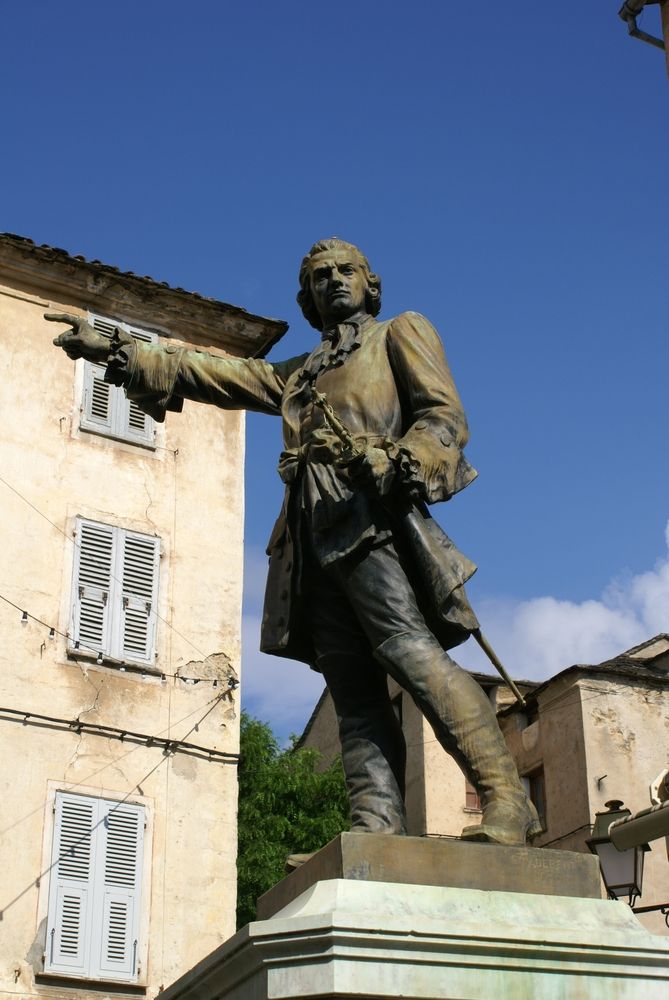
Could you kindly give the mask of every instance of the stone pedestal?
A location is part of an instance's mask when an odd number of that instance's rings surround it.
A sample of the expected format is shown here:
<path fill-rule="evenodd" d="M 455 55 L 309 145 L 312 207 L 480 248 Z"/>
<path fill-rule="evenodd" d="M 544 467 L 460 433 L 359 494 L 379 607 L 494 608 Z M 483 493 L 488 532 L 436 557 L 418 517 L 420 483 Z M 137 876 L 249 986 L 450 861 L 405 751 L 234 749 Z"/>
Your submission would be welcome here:
<path fill-rule="evenodd" d="M 539 1000 L 653 1000 L 669 996 L 669 939 L 648 934 L 625 904 L 600 899 L 596 859 L 584 855 L 448 841 L 344 834 L 261 899 L 266 918 L 248 925 L 163 993 L 161 1000 L 276 1000 L 359 998 Z M 510 879 L 515 889 L 499 886 Z M 408 882 L 399 876 L 406 870 L 411 876 Z"/>

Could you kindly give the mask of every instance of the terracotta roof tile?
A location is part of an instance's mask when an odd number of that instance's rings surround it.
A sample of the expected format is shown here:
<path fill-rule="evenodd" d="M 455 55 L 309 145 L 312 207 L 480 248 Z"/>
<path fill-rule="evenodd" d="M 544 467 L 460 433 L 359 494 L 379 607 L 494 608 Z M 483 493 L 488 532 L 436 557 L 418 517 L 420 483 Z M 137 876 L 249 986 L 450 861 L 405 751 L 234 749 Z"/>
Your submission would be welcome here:
<path fill-rule="evenodd" d="M 164 308 L 159 314 L 160 322 L 174 324 L 174 318 L 183 324 L 188 314 L 191 328 L 205 331 L 205 336 L 217 337 L 221 347 L 246 356 L 263 357 L 288 329 L 288 324 L 283 321 L 255 315 L 240 307 L 153 278 L 147 275 L 141 276 L 130 270 L 122 271 L 119 267 L 101 262 L 98 258 L 89 260 L 82 254 L 71 254 L 64 249 L 46 244 L 37 244 L 27 237 L 9 233 L 0 233 L 0 249 L 5 259 L 18 263 L 29 258 L 34 262 L 54 272 L 66 268 L 75 268 L 97 281 L 106 277 L 111 285 L 115 283 L 144 303 L 151 301 Z"/>

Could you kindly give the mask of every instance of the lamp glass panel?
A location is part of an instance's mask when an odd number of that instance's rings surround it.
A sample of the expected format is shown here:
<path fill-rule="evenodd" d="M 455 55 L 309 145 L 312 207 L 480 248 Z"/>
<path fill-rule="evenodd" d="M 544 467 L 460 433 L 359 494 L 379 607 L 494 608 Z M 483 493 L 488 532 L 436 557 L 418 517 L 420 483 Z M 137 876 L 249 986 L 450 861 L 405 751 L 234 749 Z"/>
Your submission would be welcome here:
<path fill-rule="evenodd" d="M 599 857 L 602 873 L 607 889 L 617 897 L 629 895 L 632 888 L 635 884 L 635 849 L 620 851 L 611 843 L 604 842 L 595 846 Z"/>
<path fill-rule="evenodd" d="M 636 893 L 639 897 L 642 895 L 641 891 L 643 884 L 643 880 L 644 860 L 646 851 L 643 846 L 633 849 L 636 857 L 635 887 L 637 891 Z"/>

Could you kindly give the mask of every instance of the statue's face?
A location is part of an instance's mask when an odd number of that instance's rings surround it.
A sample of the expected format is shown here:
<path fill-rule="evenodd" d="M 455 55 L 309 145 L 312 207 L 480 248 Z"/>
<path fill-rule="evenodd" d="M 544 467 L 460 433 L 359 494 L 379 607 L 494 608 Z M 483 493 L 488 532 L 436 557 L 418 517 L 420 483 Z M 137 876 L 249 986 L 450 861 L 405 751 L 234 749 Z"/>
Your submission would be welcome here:
<path fill-rule="evenodd" d="M 310 261 L 309 276 L 311 293 L 324 327 L 345 321 L 355 315 L 365 311 L 365 303 L 367 287 L 367 277 L 357 257 L 351 251 L 340 250 L 325 252 L 317 255 Z"/>

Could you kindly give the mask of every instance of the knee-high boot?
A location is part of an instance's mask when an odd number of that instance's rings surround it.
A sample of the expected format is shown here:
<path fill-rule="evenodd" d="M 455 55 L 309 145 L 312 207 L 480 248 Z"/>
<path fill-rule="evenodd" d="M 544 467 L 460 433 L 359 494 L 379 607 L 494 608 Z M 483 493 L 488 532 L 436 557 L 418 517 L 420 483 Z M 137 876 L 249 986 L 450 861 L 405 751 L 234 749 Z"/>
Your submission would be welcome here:
<path fill-rule="evenodd" d="M 534 805 L 529 801 L 499 727 L 491 704 L 473 677 L 455 663 L 432 637 L 416 633 L 402 633 L 386 640 L 375 650 L 375 655 L 388 671 L 410 694 L 433 728 L 437 738 L 446 751 L 452 755 L 479 793 L 483 809 L 481 826 L 465 827 L 462 837 L 511 845 L 523 845 L 542 830 Z"/>
<path fill-rule="evenodd" d="M 406 823 L 404 798 L 406 747 L 401 726 L 395 715 L 387 691 L 387 679 L 376 662 L 343 654 L 324 654 L 317 659 L 317 666 L 322 672 L 332 696 L 338 720 L 343 764 L 350 806 L 352 831 L 391 834 L 406 834 Z"/>
<path fill-rule="evenodd" d="M 322 654 L 317 660 L 318 669 L 322 672 L 332 696 L 338 719 L 343 765 L 350 808 L 352 832 L 402 835 L 406 833 L 406 819 L 404 802 L 406 746 L 402 729 L 389 700 L 385 672 L 372 660 L 345 653 Z M 293 871 L 311 858 L 312 852 L 288 855 L 285 866 L 287 872 Z"/>

